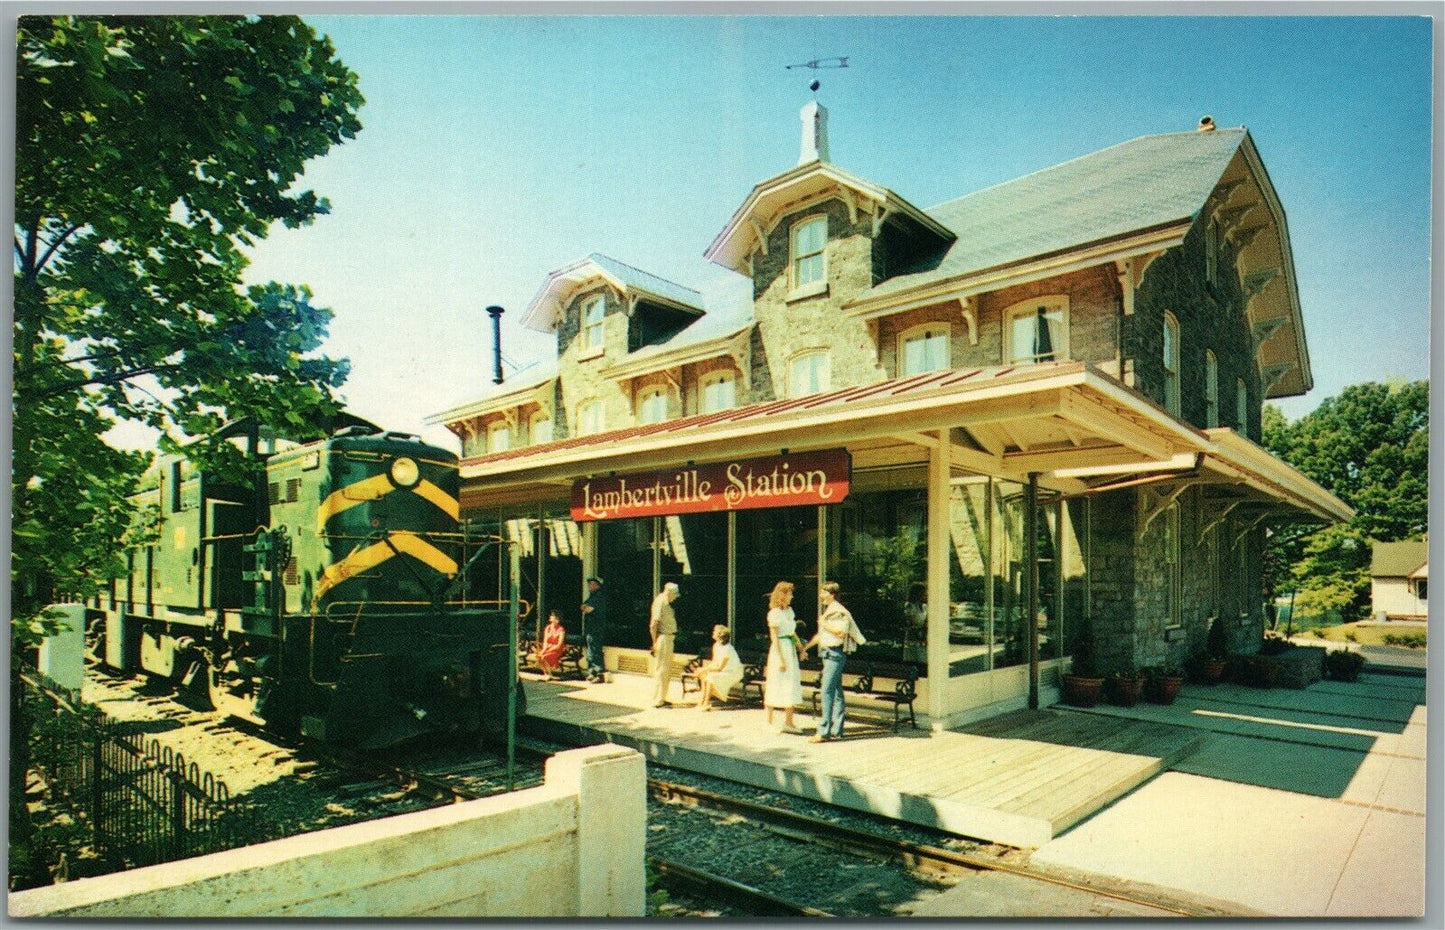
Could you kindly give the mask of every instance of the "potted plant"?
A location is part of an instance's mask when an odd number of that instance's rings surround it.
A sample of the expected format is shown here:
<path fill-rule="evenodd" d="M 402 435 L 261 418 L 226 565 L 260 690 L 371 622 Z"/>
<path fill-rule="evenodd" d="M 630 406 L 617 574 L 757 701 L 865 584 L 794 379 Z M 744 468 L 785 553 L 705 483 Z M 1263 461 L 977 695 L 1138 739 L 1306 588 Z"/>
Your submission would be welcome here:
<path fill-rule="evenodd" d="M 1082 707 L 1092 707 L 1097 701 L 1104 682 L 1097 669 L 1096 646 L 1088 620 L 1084 619 L 1074 642 L 1071 669 L 1062 676 L 1063 700 L 1070 705 Z"/>
<path fill-rule="evenodd" d="M 1126 663 L 1108 677 L 1107 685 L 1111 702 L 1122 707 L 1131 707 L 1137 704 L 1143 690 L 1144 678 L 1131 663 Z"/>
<path fill-rule="evenodd" d="M 1166 664 L 1151 666 L 1145 669 L 1145 696 L 1150 702 L 1163 705 L 1170 705 L 1174 702 L 1185 679 L 1183 673 L 1177 668 L 1167 663 Z"/>
<path fill-rule="evenodd" d="M 1205 650 L 1191 659 L 1190 666 L 1195 680 L 1202 684 L 1215 685 L 1221 680 L 1225 670 L 1228 647 L 1225 629 L 1221 618 L 1215 617 L 1211 622 Z"/>

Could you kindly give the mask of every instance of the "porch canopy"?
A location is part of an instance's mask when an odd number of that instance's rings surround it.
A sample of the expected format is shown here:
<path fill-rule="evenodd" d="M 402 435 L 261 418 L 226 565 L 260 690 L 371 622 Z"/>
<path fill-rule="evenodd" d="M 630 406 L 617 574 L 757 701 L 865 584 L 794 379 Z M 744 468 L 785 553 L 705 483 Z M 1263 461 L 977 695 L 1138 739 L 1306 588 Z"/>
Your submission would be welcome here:
<path fill-rule="evenodd" d="M 855 468 L 926 463 L 939 452 L 951 472 L 984 474 L 1022 482 L 1037 473 L 1039 486 L 1067 496 L 1096 494 L 1128 487 L 1141 487 L 1140 531 L 1186 489 L 1198 485 L 1219 521 L 1230 515 L 1250 521 L 1247 528 L 1274 519 L 1347 520 L 1354 512 L 1333 494 L 1230 428 L 1197 430 L 1092 365 L 1078 361 L 939 371 L 792 399 L 779 400 L 466 458 L 461 464 L 463 510 L 566 498 L 575 479 L 813 449 L 847 447 Z"/>

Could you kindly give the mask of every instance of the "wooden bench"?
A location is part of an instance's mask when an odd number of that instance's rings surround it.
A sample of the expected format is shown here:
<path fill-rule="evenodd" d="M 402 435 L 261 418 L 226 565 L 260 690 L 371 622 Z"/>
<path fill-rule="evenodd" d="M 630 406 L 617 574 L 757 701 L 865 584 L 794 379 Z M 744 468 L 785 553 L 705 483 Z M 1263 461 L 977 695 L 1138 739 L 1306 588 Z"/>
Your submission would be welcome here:
<path fill-rule="evenodd" d="M 762 703 L 765 673 L 763 660 L 754 655 L 745 656 L 739 655 L 743 665 L 743 677 L 739 687 L 741 691 L 740 703 L 750 702 L 754 697 L 749 693 L 755 691 L 757 703 Z M 701 669 L 710 662 L 710 658 L 699 655 L 687 663 L 682 673 L 681 680 L 684 699 L 691 693 L 701 693 Z"/>
<path fill-rule="evenodd" d="M 581 662 L 584 656 L 584 650 L 581 642 L 574 642 L 574 637 L 568 637 L 558 664 L 557 678 L 584 678 Z M 538 649 L 537 640 L 530 638 L 520 638 L 518 642 L 518 669 L 541 673 L 542 669 L 538 660 Z"/>
<path fill-rule="evenodd" d="M 915 663 L 871 661 L 863 664 L 853 683 L 844 685 L 845 698 L 848 693 L 888 703 L 893 706 L 893 730 L 901 725 L 901 710 L 906 707 L 911 727 L 917 728 L 914 704 L 920 672 Z M 800 663 L 800 669 L 803 686 L 812 688 L 812 705 L 815 716 L 820 713 L 820 691 L 822 671 L 822 661 L 814 659 Z M 890 679 L 893 685 L 874 684 L 877 679 Z M 845 664 L 845 674 L 850 673 Z"/>

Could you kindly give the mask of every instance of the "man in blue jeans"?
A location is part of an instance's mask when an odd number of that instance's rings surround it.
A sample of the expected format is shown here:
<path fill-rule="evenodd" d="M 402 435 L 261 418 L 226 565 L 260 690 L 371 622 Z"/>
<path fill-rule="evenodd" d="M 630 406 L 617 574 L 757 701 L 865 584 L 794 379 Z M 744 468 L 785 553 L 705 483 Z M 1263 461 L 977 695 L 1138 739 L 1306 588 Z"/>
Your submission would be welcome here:
<path fill-rule="evenodd" d="M 850 612 L 836 599 L 841 586 L 834 582 L 825 582 L 820 589 L 820 616 L 818 633 L 800 650 L 803 655 L 816 642 L 823 667 L 820 682 L 820 716 L 817 733 L 808 740 L 815 743 L 838 739 L 842 736 L 845 710 L 842 682 L 842 677 L 846 656 L 864 641 Z"/>
<path fill-rule="evenodd" d="M 604 648 L 607 631 L 607 610 L 606 595 L 601 578 L 593 577 L 587 580 L 589 595 L 581 608 L 585 633 L 586 653 L 588 665 L 587 678 L 589 682 L 600 683 L 605 681 Z"/>

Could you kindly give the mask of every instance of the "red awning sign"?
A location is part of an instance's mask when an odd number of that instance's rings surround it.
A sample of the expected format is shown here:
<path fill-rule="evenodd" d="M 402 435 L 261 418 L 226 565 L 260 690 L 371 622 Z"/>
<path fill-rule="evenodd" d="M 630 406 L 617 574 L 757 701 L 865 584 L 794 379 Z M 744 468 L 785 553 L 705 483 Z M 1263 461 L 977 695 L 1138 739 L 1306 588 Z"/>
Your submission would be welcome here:
<path fill-rule="evenodd" d="M 848 496 L 852 460 L 846 449 L 836 449 L 690 466 L 666 471 L 581 479 L 574 482 L 571 498 L 571 518 L 578 522 L 635 517 L 838 503 Z"/>

